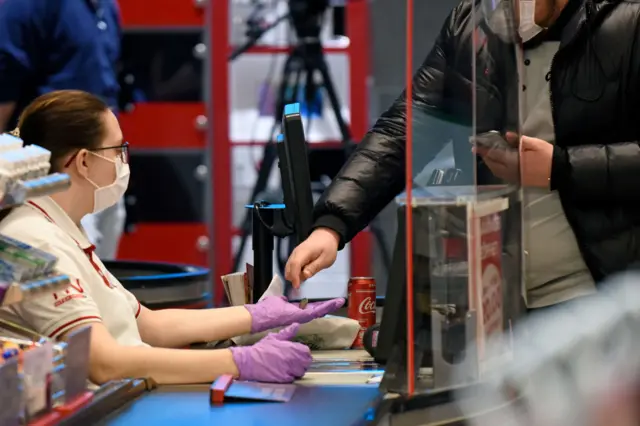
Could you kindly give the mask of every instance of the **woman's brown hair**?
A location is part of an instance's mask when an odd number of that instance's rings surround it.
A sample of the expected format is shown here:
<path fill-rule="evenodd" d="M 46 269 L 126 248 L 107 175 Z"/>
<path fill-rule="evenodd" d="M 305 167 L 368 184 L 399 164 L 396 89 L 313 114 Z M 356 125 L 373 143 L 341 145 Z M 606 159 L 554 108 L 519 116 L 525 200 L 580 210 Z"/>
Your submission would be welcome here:
<path fill-rule="evenodd" d="M 94 149 L 99 148 L 105 133 L 103 117 L 104 112 L 108 110 L 108 106 L 97 97 L 86 92 L 73 90 L 62 90 L 48 93 L 37 98 L 23 110 L 19 119 L 18 128 L 11 133 L 21 138 L 26 146 L 33 144 L 43 147 L 51 152 L 51 166 L 50 173 L 61 172 L 63 168 L 63 158 L 82 149 Z M 10 213 L 11 209 L 0 210 L 0 222 Z"/>
<path fill-rule="evenodd" d="M 68 155 L 82 149 L 98 149 L 105 134 L 104 121 L 104 114 L 108 109 L 107 104 L 97 97 L 89 93 L 75 90 L 63 90 L 47 93 L 37 98 L 25 108 L 20 116 L 18 126 L 19 136 L 26 145 L 34 144 L 43 147 L 51 152 L 51 172 L 61 172 L 63 164 L 61 160 Z"/>

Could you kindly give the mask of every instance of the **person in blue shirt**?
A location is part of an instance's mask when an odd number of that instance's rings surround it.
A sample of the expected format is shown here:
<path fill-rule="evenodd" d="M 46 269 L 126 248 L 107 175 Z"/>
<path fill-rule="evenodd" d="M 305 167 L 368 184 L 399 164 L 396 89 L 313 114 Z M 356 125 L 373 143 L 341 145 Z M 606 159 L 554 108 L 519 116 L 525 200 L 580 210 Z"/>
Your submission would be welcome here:
<path fill-rule="evenodd" d="M 101 98 L 113 111 L 117 112 L 119 89 L 117 71 L 120 53 L 121 27 L 117 0 L 0 0 L 0 132 L 13 129 L 23 108 L 38 96 L 52 91 L 70 89 L 86 91 Z M 88 215 L 83 223 L 100 256 L 105 259 L 115 258 L 119 240 L 124 228 L 125 212 L 124 203 L 121 199 L 118 204 L 96 215 Z"/>

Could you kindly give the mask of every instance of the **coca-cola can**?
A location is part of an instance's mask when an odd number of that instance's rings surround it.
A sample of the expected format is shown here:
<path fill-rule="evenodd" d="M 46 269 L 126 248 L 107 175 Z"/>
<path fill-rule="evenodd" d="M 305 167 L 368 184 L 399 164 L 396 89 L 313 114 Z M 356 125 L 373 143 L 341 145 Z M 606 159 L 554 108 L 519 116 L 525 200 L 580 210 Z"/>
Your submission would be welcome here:
<path fill-rule="evenodd" d="M 374 278 L 370 277 L 351 277 L 348 283 L 348 317 L 359 322 L 360 326 L 359 332 L 352 346 L 354 348 L 363 348 L 363 335 L 367 328 L 376 324 L 376 283 Z"/>

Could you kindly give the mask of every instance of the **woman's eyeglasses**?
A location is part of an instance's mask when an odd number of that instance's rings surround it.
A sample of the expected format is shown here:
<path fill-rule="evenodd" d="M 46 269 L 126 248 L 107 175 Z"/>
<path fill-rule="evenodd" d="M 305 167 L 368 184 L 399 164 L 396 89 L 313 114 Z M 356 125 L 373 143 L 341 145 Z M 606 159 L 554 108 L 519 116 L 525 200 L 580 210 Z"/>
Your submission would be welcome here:
<path fill-rule="evenodd" d="M 125 142 L 120 145 L 103 147 L 87 150 L 91 152 L 96 152 L 108 150 L 119 150 L 117 156 L 123 163 L 127 164 L 129 161 L 129 142 Z M 67 162 L 64 167 L 69 167 L 76 157 L 78 153 L 77 151 Z"/>

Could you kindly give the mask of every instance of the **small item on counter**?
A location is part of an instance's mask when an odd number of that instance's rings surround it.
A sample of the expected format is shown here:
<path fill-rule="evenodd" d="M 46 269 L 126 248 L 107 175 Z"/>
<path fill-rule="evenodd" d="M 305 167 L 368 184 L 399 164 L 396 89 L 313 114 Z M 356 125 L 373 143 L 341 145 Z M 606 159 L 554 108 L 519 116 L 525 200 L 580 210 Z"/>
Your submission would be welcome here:
<path fill-rule="evenodd" d="M 231 375 L 222 375 L 211 384 L 210 391 L 210 403 L 213 405 L 218 405 L 224 402 L 245 402 L 249 401 L 266 402 L 288 402 L 292 397 L 296 390 L 296 385 L 292 384 L 281 384 L 241 381 L 235 381 Z"/>
<path fill-rule="evenodd" d="M 376 323 L 376 283 L 374 278 L 370 277 L 351 277 L 348 283 L 348 317 L 359 322 L 360 326 L 360 330 L 356 338 L 353 343 L 352 348 L 363 348 L 363 336 L 365 331 Z"/>
<path fill-rule="evenodd" d="M 235 306 L 240 306 L 246 304 L 250 297 L 247 295 L 246 274 L 242 272 L 235 272 L 237 273 L 228 274 L 221 277 L 226 294 L 230 305 Z"/>
<path fill-rule="evenodd" d="M 299 304 L 299 308 L 303 310 L 304 309 L 306 308 L 309 302 L 310 301 L 306 298 L 305 298 L 301 300 Z"/>
<path fill-rule="evenodd" d="M 233 382 L 233 376 L 229 374 L 225 374 L 217 378 L 212 384 L 210 388 L 210 400 L 211 404 L 219 404 L 224 402 L 226 392 Z"/>

